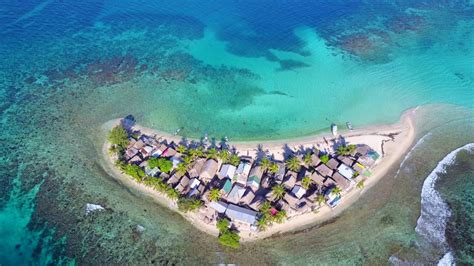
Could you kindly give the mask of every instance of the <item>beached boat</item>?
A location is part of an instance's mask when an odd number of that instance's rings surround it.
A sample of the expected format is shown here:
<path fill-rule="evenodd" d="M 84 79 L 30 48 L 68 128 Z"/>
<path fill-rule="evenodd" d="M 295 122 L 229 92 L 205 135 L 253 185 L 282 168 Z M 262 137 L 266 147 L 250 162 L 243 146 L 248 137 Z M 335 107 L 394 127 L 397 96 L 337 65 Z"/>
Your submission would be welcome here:
<path fill-rule="evenodd" d="M 348 121 L 347 123 L 346 121 L 347 128 L 352 131 L 353 129 L 352 123 Z"/>
<path fill-rule="evenodd" d="M 331 126 L 331 131 L 334 136 L 337 136 L 337 131 L 338 129 L 336 124 L 334 122 Z"/>

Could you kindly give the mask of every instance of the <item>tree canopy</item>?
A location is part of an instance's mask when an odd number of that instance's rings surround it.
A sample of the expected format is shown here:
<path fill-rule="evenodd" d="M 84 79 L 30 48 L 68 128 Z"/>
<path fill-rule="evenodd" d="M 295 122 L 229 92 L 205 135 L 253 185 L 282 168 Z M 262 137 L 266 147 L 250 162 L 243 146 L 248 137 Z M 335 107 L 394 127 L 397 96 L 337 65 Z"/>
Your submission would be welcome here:
<path fill-rule="evenodd" d="M 203 202 L 200 200 L 196 198 L 190 197 L 180 197 L 178 201 L 178 209 L 181 211 L 186 212 L 193 211 L 199 208 L 203 205 Z"/>
<path fill-rule="evenodd" d="M 349 145 L 341 145 L 337 147 L 336 152 L 337 155 L 349 155 L 353 153 L 356 149 L 356 145 L 351 144 Z"/>
<path fill-rule="evenodd" d="M 108 139 L 110 143 L 116 145 L 122 149 L 125 149 L 128 145 L 129 143 L 128 134 L 124 127 L 121 125 L 117 125 L 109 132 Z"/>
<path fill-rule="evenodd" d="M 300 170 L 301 164 L 300 160 L 296 157 L 294 156 L 286 160 L 286 167 L 290 170 L 296 172 L 298 172 Z"/>
<path fill-rule="evenodd" d="M 169 160 L 165 158 L 150 158 L 148 161 L 148 167 L 153 168 L 159 167 L 157 168 L 159 168 L 161 172 L 169 173 L 172 170 L 173 166 L 172 162 Z"/>
<path fill-rule="evenodd" d="M 324 154 L 320 156 L 320 159 L 323 164 L 326 164 L 330 159 L 328 154 Z"/>
<path fill-rule="evenodd" d="M 219 189 L 215 188 L 212 188 L 209 192 L 209 200 L 212 201 L 216 201 L 220 198 L 221 194 Z"/>
<path fill-rule="evenodd" d="M 219 237 L 218 239 L 220 244 L 233 248 L 239 248 L 240 246 L 240 242 L 239 244 L 240 238 L 240 237 L 235 231 L 227 230 L 223 232 L 222 232 Z"/>
<path fill-rule="evenodd" d="M 284 187 L 281 185 L 276 185 L 272 187 L 272 191 L 276 199 L 282 199 L 284 197 L 285 191 Z"/>

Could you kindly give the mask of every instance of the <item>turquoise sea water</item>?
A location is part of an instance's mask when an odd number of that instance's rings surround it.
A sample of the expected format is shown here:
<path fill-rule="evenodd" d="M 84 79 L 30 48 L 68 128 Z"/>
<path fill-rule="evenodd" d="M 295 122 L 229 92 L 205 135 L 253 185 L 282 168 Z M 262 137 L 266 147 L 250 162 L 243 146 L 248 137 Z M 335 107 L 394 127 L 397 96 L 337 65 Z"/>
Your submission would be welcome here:
<path fill-rule="evenodd" d="M 386 264 L 391 256 L 413 262 L 437 262 L 443 251 L 422 244 L 414 229 L 420 210 L 420 195 L 423 181 L 445 155 L 473 140 L 474 76 L 474 7 L 468 2 L 385 1 L 374 3 L 338 1 L 200 1 L 30 1 L 0 1 L 0 173 L 0 263 L 14 265 L 36 262 L 112 264 L 174 263 L 181 264 L 232 262 L 247 264 L 369 263 Z M 418 138 L 430 134 L 408 157 L 397 175 L 395 169 L 351 208 L 325 225 L 247 245 L 238 251 L 224 250 L 213 238 L 202 234 L 180 218 L 135 191 L 128 190 L 104 172 L 99 157 L 103 135 L 98 128 L 106 121 L 132 113 L 141 124 L 170 132 L 182 126 L 184 135 L 198 137 L 206 132 L 218 138 L 226 136 L 233 140 L 296 137 L 327 129 L 332 121 L 342 125 L 349 120 L 356 126 L 394 122 L 406 108 L 428 104 L 428 110 L 419 113 Z M 460 261 L 468 261 L 469 247 L 462 245 L 461 232 L 472 230 L 472 222 L 466 216 L 472 183 L 469 165 L 472 158 L 464 154 L 448 173 L 457 182 L 446 182 L 444 176 L 440 180 L 439 189 L 454 213 L 446 229 L 454 234 L 447 241 Z M 102 204 L 107 210 L 85 216 L 86 203 Z M 137 231 L 137 224 L 146 227 L 144 232 Z M 464 193 L 456 193 L 460 185 Z"/>

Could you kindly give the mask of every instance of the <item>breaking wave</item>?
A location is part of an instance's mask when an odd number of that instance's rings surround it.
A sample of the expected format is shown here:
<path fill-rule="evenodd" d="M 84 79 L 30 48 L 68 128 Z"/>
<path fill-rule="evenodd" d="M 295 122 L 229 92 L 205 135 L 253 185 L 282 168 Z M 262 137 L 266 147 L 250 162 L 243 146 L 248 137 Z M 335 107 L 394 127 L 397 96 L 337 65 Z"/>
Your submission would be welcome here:
<path fill-rule="evenodd" d="M 443 158 L 425 180 L 423 184 L 421 196 L 421 214 L 417 221 L 417 225 L 415 231 L 426 239 L 430 243 L 443 249 L 447 252 L 439 262 L 439 265 L 452 265 L 454 261 L 453 255 L 449 251 L 449 247 L 446 241 L 445 233 L 447 220 L 450 216 L 451 212 L 448 206 L 435 189 L 435 185 L 440 173 L 446 173 L 446 167 L 453 164 L 458 153 L 462 150 L 474 150 L 474 143 L 470 143 L 451 152 Z"/>

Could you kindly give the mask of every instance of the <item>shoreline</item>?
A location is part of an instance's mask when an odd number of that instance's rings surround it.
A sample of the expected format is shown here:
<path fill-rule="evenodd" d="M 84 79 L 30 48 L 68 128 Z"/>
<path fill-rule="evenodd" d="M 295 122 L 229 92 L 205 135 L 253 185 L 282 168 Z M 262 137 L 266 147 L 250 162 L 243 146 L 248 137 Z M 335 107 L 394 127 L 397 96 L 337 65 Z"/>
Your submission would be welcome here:
<path fill-rule="evenodd" d="M 411 109 L 404 112 L 397 123 L 389 125 L 370 126 L 350 131 L 345 131 L 340 134 L 347 143 L 361 143 L 369 145 L 382 155 L 381 159 L 372 169 L 373 175 L 366 179 L 364 188 L 360 189 L 353 188 L 343 196 L 339 205 L 334 208 L 324 205 L 316 212 L 303 213 L 289 218 L 280 224 L 275 223 L 262 232 L 252 233 L 245 231 L 240 234 L 241 242 L 246 242 L 264 239 L 276 235 L 298 230 L 309 225 L 326 221 L 338 215 L 357 200 L 362 195 L 377 183 L 395 164 L 399 162 L 412 146 L 415 140 L 415 123 L 413 115 L 417 109 Z M 254 156 L 258 151 L 257 145 L 261 145 L 266 153 L 274 155 L 275 159 L 283 159 L 283 146 L 297 150 L 312 147 L 320 149 L 328 149 L 325 139 L 330 142 L 336 139 L 329 133 L 317 135 L 291 139 L 261 141 L 229 142 L 229 146 L 234 148 L 242 155 Z M 102 148 L 102 155 L 106 164 L 106 170 L 113 178 L 118 179 L 124 184 L 137 190 L 151 197 L 160 204 L 178 213 L 199 230 L 218 237 L 219 232 L 213 224 L 207 224 L 197 217 L 197 213 L 183 213 L 177 210 L 177 204 L 151 188 L 136 182 L 119 170 L 115 165 L 108 153 L 109 144 L 106 140 Z M 182 137 L 137 125 L 133 127 L 146 134 L 178 143 L 182 141 Z M 119 123 L 121 119 L 114 119 L 103 124 L 102 129 L 107 131 Z M 187 141 L 198 140 L 191 139 Z"/>

